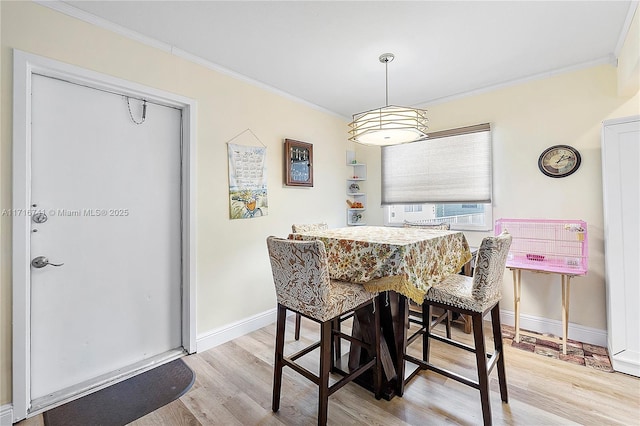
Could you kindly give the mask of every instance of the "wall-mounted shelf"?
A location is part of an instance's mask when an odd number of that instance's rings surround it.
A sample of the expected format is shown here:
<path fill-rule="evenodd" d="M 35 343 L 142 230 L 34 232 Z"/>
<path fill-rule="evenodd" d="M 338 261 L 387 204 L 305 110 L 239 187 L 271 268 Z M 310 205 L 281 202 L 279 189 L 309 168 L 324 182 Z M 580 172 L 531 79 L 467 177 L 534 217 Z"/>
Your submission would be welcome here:
<path fill-rule="evenodd" d="M 366 220 L 365 212 L 367 207 L 366 200 L 366 193 L 363 184 L 366 180 L 367 176 L 366 164 L 357 162 L 354 151 L 347 151 L 346 159 L 349 169 L 346 181 L 346 193 L 348 197 L 347 201 L 349 205 L 347 212 L 347 224 L 351 226 L 366 225 Z"/>

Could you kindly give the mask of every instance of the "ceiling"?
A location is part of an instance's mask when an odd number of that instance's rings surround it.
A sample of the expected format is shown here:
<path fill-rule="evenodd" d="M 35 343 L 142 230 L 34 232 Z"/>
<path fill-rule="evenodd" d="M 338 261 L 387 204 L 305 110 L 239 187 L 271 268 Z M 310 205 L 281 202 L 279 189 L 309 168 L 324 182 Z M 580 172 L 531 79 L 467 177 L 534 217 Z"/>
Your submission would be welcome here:
<path fill-rule="evenodd" d="M 377 59 L 383 52 L 395 53 L 395 60 L 388 64 L 389 105 L 424 106 L 497 86 L 599 63 L 615 63 L 637 1 L 600 1 L 257 1 L 65 1 L 68 5 L 90 14 L 204 60 L 215 67 L 266 85 L 346 118 L 353 114 L 385 105 L 385 66 Z"/>

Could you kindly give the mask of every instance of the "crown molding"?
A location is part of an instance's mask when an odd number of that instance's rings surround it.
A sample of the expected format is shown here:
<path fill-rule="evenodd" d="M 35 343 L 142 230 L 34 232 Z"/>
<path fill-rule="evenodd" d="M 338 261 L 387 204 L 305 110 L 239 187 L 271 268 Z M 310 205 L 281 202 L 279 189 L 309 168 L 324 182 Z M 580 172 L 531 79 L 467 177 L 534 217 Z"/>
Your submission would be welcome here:
<path fill-rule="evenodd" d="M 566 67 L 530 75 L 522 78 L 511 80 L 480 88 L 458 93 L 453 95 L 430 99 L 414 105 L 414 107 L 426 107 L 444 103 L 468 97 L 486 93 L 500 89 L 518 85 L 533 81 L 545 79 L 554 76 L 567 73 L 589 68 L 600 65 L 607 64 L 617 66 L 617 60 L 612 54 L 608 56 L 594 60 Z"/>
<path fill-rule="evenodd" d="M 209 69 L 249 84 L 256 87 L 301 104 L 313 109 L 339 118 L 345 120 L 344 116 L 301 98 L 236 72 L 198 56 L 185 51 L 174 46 L 134 31 L 112 22 L 76 8 L 59 0 L 34 0 L 34 2 L 40 5 L 101 28 L 123 36 L 140 43 L 163 51 L 172 55 L 202 66 Z"/>

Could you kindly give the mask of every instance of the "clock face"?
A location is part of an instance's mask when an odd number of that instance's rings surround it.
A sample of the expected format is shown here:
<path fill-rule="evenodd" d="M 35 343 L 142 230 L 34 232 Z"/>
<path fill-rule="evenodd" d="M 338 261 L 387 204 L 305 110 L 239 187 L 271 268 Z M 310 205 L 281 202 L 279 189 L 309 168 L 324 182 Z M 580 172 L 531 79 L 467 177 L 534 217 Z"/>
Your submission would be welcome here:
<path fill-rule="evenodd" d="M 538 162 L 539 169 L 544 174 L 551 177 L 558 178 L 567 176 L 575 172 L 581 164 L 581 158 L 579 152 L 573 147 L 566 145 L 557 145 L 546 149 L 540 156 Z"/>

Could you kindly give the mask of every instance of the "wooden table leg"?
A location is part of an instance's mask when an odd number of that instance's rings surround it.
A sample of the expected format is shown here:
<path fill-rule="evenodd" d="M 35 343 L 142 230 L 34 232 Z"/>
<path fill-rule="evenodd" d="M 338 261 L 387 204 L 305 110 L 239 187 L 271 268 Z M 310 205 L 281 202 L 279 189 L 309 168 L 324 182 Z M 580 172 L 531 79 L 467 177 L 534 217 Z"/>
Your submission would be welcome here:
<path fill-rule="evenodd" d="M 398 304 L 397 317 L 397 321 L 401 323 L 395 338 L 396 356 L 396 394 L 402 397 L 404 390 L 405 364 L 403 355 L 406 350 L 407 342 L 408 316 L 407 313 L 408 309 L 408 299 L 402 295 L 398 295 L 397 300 Z M 424 324 L 429 324 L 431 320 L 431 313 L 429 310 L 429 318 L 423 320 Z"/>
<path fill-rule="evenodd" d="M 379 295 L 379 303 L 381 327 L 381 360 L 383 372 L 381 397 L 388 400 L 392 399 L 396 393 L 397 343 L 398 335 L 401 331 L 398 322 L 398 295 L 392 291 L 390 296 L 385 293 Z M 366 343 L 373 342 L 374 325 L 373 314 L 370 308 L 366 307 L 355 312 L 353 319 L 352 333 L 360 335 Z M 368 357 L 367 353 L 356 345 L 352 345 L 348 357 L 348 368 L 352 369 Z M 373 376 L 369 372 L 365 372 L 353 381 L 365 388 L 373 391 Z"/>
<path fill-rule="evenodd" d="M 472 332 L 472 324 L 471 317 L 467 315 L 462 314 L 461 316 L 463 320 L 464 324 L 464 333 L 469 334 Z"/>
<path fill-rule="evenodd" d="M 368 314 L 367 309 L 362 309 L 355 312 L 352 321 L 351 336 L 358 339 L 362 339 L 363 341 L 369 340 L 369 334 L 368 332 L 366 340 L 363 337 L 361 330 L 360 323 L 361 323 L 360 318 L 362 318 L 364 323 L 369 323 Z M 348 371 L 355 370 L 360 365 L 362 356 L 362 348 L 358 345 L 350 345 L 348 361 Z"/>

